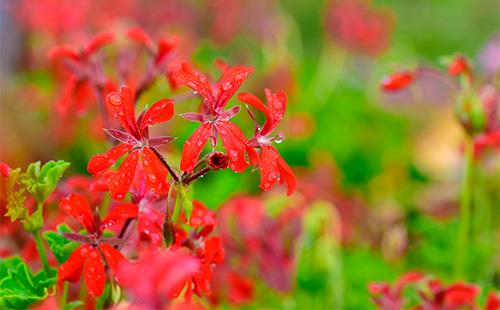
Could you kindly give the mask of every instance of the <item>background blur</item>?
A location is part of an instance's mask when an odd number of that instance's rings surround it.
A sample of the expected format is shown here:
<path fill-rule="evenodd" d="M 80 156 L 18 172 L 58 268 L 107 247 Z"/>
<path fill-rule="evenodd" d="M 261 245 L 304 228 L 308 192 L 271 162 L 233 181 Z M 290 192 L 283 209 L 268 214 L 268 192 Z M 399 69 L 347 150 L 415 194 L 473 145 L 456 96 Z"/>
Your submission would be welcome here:
<path fill-rule="evenodd" d="M 252 274 L 256 283 L 255 296 L 248 306 L 290 307 L 304 305 L 326 306 L 333 304 L 350 308 L 372 308 L 366 286 L 371 281 L 393 280 L 403 272 L 412 269 L 428 272 L 446 280 L 451 280 L 457 225 L 456 213 L 462 163 L 461 144 L 463 133 L 453 117 L 453 93 L 438 80 L 422 81 L 422 96 L 403 92 L 392 95 L 381 94 L 379 84 L 384 76 L 396 70 L 421 66 L 440 66 L 440 57 L 459 52 L 471 58 L 480 77 L 498 73 L 500 59 L 500 6 L 497 0 L 354 1 L 350 0 L 317 1 L 285 0 L 142 1 L 138 0 L 2 0 L 0 54 L 0 159 L 13 167 L 26 167 L 27 163 L 38 160 L 63 159 L 71 162 L 70 173 L 86 173 L 86 163 L 91 155 L 107 148 L 102 133 L 92 122 L 96 109 L 68 119 L 54 112 L 54 103 L 61 89 L 47 55 L 52 46 L 64 44 L 81 45 L 98 32 L 111 31 L 123 40 L 126 29 L 140 25 L 155 38 L 178 37 L 183 56 L 204 71 L 218 76 L 213 61 L 220 58 L 231 64 L 253 65 L 255 70 L 242 89 L 261 95 L 264 87 L 284 90 L 288 95 L 288 109 L 281 128 L 287 139 L 277 148 L 299 177 L 299 191 L 287 200 L 283 188 L 259 194 L 257 173 L 234 174 L 230 171 L 209 175 L 195 185 L 194 196 L 213 210 L 225 206 L 249 204 L 262 209 L 272 226 L 261 225 L 260 229 L 275 229 L 279 240 L 270 240 L 270 262 L 277 263 L 273 268 Z M 498 226 L 493 225 L 490 233 L 480 237 L 471 249 L 467 279 L 488 288 L 499 286 Z M 481 164 L 483 205 L 498 205 L 498 158 L 488 157 Z M 179 162 L 181 144 L 191 133 L 195 126 L 175 118 L 172 122 L 156 130 L 179 137 L 166 157 L 174 162 Z M 184 89 L 173 92 L 163 78 L 141 100 L 141 105 L 188 91 Z M 299 208 L 305 212 L 301 219 L 286 220 L 282 213 Z M 176 105 L 176 114 L 193 109 L 197 99 Z M 235 117 L 250 136 L 254 126 L 242 117 Z M 235 201 L 233 195 L 238 194 L 261 198 L 257 201 Z M 300 238 L 293 221 L 302 221 Z"/>

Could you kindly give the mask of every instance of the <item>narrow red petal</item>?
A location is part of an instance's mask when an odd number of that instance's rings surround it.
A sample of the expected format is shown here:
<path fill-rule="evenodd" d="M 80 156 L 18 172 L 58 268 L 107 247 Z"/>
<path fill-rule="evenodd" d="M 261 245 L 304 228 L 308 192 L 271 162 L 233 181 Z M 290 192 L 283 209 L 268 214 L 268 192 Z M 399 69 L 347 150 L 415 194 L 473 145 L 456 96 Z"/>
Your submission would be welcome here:
<path fill-rule="evenodd" d="M 281 178 L 281 182 L 284 182 L 283 181 L 287 183 L 287 194 L 288 196 L 292 195 L 295 191 L 297 182 L 295 176 L 293 172 L 286 162 L 285 162 L 281 156 L 279 158 L 279 165 Z"/>
<path fill-rule="evenodd" d="M 114 35 L 111 33 L 101 33 L 92 38 L 89 42 L 85 47 L 84 49 L 86 54 L 88 55 L 93 53 L 97 51 L 106 45 L 113 42 L 114 40 Z"/>
<path fill-rule="evenodd" d="M 118 171 L 112 174 L 108 177 L 106 181 L 111 195 L 115 200 L 123 200 L 129 190 L 135 174 L 135 170 L 138 162 L 139 151 L 136 150 L 130 153 L 121 165 Z"/>
<path fill-rule="evenodd" d="M 141 153 L 142 159 L 142 164 L 144 169 L 144 173 L 146 180 L 147 187 L 158 194 L 167 194 L 169 186 L 167 181 L 168 171 L 167 169 L 153 151 L 149 148 L 144 148 Z"/>
<path fill-rule="evenodd" d="M 8 177 L 10 174 L 10 168 L 6 163 L 2 162 L 0 162 L 0 174 L 4 177 Z"/>
<path fill-rule="evenodd" d="M 80 246 L 69 256 L 68 260 L 59 267 L 58 274 L 58 281 L 66 281 L 75 282 L 79 280 L 81 275 L 85 260 L 89 247 L 90 246 L 85 244 Z"/>
<path fill-rule="evenodd" d="M 282 119 L 285 113 L 286 108 L 287 100 L 286 96 L 284 92 L 280 91 L 273 93 L 268 89 L 265 90 L 267 101 L 267 106 L 268 114 L 266 114 L 267 119 L 261 131 L 261 135 L 268 135 L 275 128 L 276 128 L 279 123 Z"/>
<path fill-rule="evenodd" d="M 224 147 L 227 151 L 227 154 L 229 158 L 229 168 L 235 171 L 240 173 L 244 171 L 248 166 L 245 157 L 246 146 L 248 142 L 243 133 L 237 126 L 228 121 L 218 121 L 216 124 L 217 129 L 223 143 Z"/>
<path fill-rule="evenodd" d="M 84 278 L 86 285 L 88 289 L 89 295 L 96 297 L 101 295 L 104 289 L 106 280 L 105 277 L 105 271 L 102 263 L 102 259 L 100 253 L 96 248 L 90 247 L 85 261 L 84 272 Z"/>
<path fill-rule="evenodd" d="M 139 131 L 136 122 L 135 118 L 134 105 L 134 101 L 132 92 L 130 88 L 125 86 L 121 88 L 119 92 L 114 91 L 109 93 L 106 97 L 106 104 L 107 108 L 110 112 L 113 117 L 120 122 L 124 129 L 137 138 L 139 138 Z"/>
<path fill-rule="evenodd" d="M 95 232 L 95 223 L 93 219 L 92 211 L 86 198 L 80 194 L 74 193 L 66 197 L 61 199 L 59 205 L 60 209 L 66 212 L 70 216 L 74 218 L 90 233 Z"/>
<path fill-rule="evenodd" d="M 240 93 L 237 97 L 239 100 L 254 107 L 266 115 L 266 117 L 269 117 L 269 113 L 268 109 L 262 101 L 256 96 L 250 93 L 244 92 L 245 93 Z"/>
<path fill-rule="evenodd" d="M 212 131 L 212 124 L 207 122 L 198 127 L 192 135 L 185 143 L 183 147 L 180 168 L 182 171 L 191 172 L 193 171 L 194 167 L 197 162 L 201 152 L 207 141 Z"/>
<path fill-rule="evenodd" d="M 265 190 L 269 190 L 278 180 L 280 175 L 280 169 L 278 164 L 280 157 L 277 151 L 273 147 L 269 146 L 261 146 L 261 153 L 259 159 L 259 166 L 261 178 L 260 187 Z"/>
<path fill-rule="evenodd" d="M 221 78 L 219 85 L 219 90 L 218 90 L 216 106 L 218 108 L 224 108 L 232 96 L 237 92 L 241 85 L 253 71 L 252 67 L 236 66 L 230 68 L 226 70 Z"/>
<path fill-rule="evenodd" d="M 78 53 L 74 47 L 68 45 L 64 45 L 62 46 L 56 47 L 51 49 L 48 54 L 49 59 L 55 61 L 65 58 L 69 58 L 77 60 L 79 57 Z"/>
<path fill-rule="evenodd" d="M 213 104 L 215 101 L 210 84 L 206 76 L 196 71 L 187 63 L 182 63 L 181 67 L 171 73 L 176 83 L 187 86 L 197 92 L 211 104 Z"/>
<path fill-rule="evenodd" d="M 410 84 L 413 82 L 414 77 L 412 72 L 410 71 L 404 71 L 402 72 L 398 72 L 393 74 L 389 76 L 384 79 L 381 85 L 381 88 L 385 91 L 397 91 L 405 88 Z"/>
<path fill-rule="evenodd" d="M 88 172 L 95 176 L 101 174 L 106 171 L 121 157 L 127 152 L 131 150 L 133 146 L 129 144 L 124 144 L 122 143 L 112 148 L 107 152 L 103 154 L 99 154 L 92 156 L 88 164 L 87 168 Z"/>
<path fill-rule="evenodd" d="M 126 35 L 132 40 L 138 43 L 143 45 L 147 48 L 151 50 L 154 50 L 154 43 L 150 36 L 142 29 L 140 28 L 133 28 L 128 30 Z"/>
<path fill-rule="evenodd" d="M 174 111 L 173 102 L 171 99 L 161 99 L 153 104 L 144 114 L 141 120 L 140 125 L 140 130 L 141 132 L 148 126 L 165 122 L 171 119 L 173 115 Z"/>
<path fill-rule="evenodd" d="M 119 269 L 121 263 L 122 263 L 127 260 L 126 259 L 121 252 L 117 250 L 112 246 L 108 244 L 104 243 L 99 246 L 99 247 L 103 254 L 107 264 L 111 269 L 116 277 L 118 273 Z"/>
<path fill-rule="evenodd" d="M 100 227 L 101 231 L 110 227 L 114 225 L 118 222 L 126 219 L 133 218 L 137 217 L 138 213 L 138 208 L 135 204 L 131 203 L 125 203 L 118 205 L 112 209 L 103 221 Z"/>

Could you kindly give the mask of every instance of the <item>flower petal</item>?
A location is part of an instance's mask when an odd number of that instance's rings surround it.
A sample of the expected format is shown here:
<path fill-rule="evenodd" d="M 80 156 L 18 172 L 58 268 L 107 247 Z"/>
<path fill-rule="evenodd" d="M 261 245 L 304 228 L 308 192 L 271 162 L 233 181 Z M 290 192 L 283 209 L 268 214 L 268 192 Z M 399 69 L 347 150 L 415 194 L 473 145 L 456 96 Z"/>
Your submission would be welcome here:
<path fill-rule="evenodd" d="M 60 266 L 58 272 L 58 281 L 66 281 L 75 282 L 79 280 L 81 275 L 85 260 L 89 247 L 90 246 L 85 244 L 80 246 L 76 249 L 73 252 L 69 257 L 67 261 Z"/>
<path fill-rule="evenodd" d="M 66 197 L 61 199 L 59 205 L 60 209 L 64 211 L 70 216 L 74 218 L 90 233 L 95 232 L 95 223 L 93 218 L 93 214 L 86 198 L 80 194 L 74 193 Z"/>
<path fill-rule="evenodd" d="M 387 91 L 397 91 L 405 88 L 414 81 L 414 73 L 410 71 L 403 71 L 401 72 L 397 72 L 387 77 L 382 81 L 381 86 L 382 90 Z"/>
<path fill-rule="evenodd" d="M 269 146 L 261 146 L 261 153 L 259 159 L 259 165 L 261 180 L 259 186 L 264 190 L 268 190 L 278 181 L 280 174 L 280 170 L 278 165 L 280 157 L 277 151 L 273 147 Z"/>
<path fill-rule="evenodd" d="M 141 150 L 142 163 L 146 180 L 147 187 L 158 194 L 167 194 L 169 186 L 167 181 L 168 171 L 167 169 L 156 155 L 153 150 L 149 148 L 145 148 Z"/>
<path fill-rule="evenodd" d="M 151 249 L 157 248 L 161 246 L 162 238 L 162 229 L 163 215 L 158 211 L 152 208 L 146 207 L 141 210 L 138 216 L 138 223 L 137 228 L 140 235 L 141 239 L 148 239 L 150 244 Z"/>
<path fill-rule="evenodd" d="M 89 295 L 96 297 L 101 295 L 104 289 L 106 280 L 105 277 L 105 271 L 102 263 L 102 259 L 100 253 L 96 248 L 90 247 L 85 261 L 84 270 L 84 278 L 86 285 L 88 289 Z"/>
<path fill-rule="evenodd" d="M 237 92 L 241 85 L 246 79 L 253 71 L 252 67 L 236 66 L 230 68 L 226 70 L 221 78 L 219 85 L 219 89 L 217 95 L 217 100 L 215 108 L 224 108 L 227 104 L 231 97 Z"/>
<path fill-rule="evenodd" d="M 55 61 L 65 58 L 70 58 L 76 60 L 80 57 L 79 56 L 77 50 L 73 47 L 69 45 L 65 45 L 61 46 L 55 47 L 49 51 L 48 56 L 50 60 Z"/>
<path fill-rule="evenodd" d="M 268 112 L 266 121 L 261 131 L 261 135 L 266 135 L 270 134 L 273 129 L 277 127 L 278 123 L 282 120 L 286 109 L 287 99 L 285 93 L 280 91 L 273 93 L 268 89 L 265 89 L 267 100 L 267 108 Z"/>
<path fill-rule="evenodd" d="M 118 273 L 121 262 L 122 263 L 127 260 L 126 259 L 121 252 L 117 250 L 112 246 L 108 244 L 104 243 L 103 243 L 99 245 L 99 248 L 102 252 L 104 256 L 107 265 L 111 268 L 116 278 Z"/>
<path fill-rule="evenodd" d="M 121 157 L 127 152 L 131 150 L 133 146 L 129 144 L 120 144 L 113 147 L 107 152 L 103 154 L 99 154 L 92 156 L 88 164 L 87 168 L 88 172 L 95 176 L 101 174 L 107 170 Z"/>
<path fill-rule="evenodd" d="M 207 122 L 200 125 L 184 144 L 182 152 L 182 156 L 180 166 L 180 170 L 188 172 L 192 172 L 197 162 L 201 152 L 207 141 L 212 131 L 212 124 Z"/>
<path fill-rule="evenodd" d="M 111 33 L 101 33 L 92 38 L 84 48 L 85 54 L 88 55 L 93 53 L 97 51 L 106 45 L 113 42 L 114 40 L 114 35 Z"/>
<path fill-rule="evenodd" d="M 148 50 L 154 51 L 155 47 L 155 45 L 153 41 L 149 35 L 142 29 L 137 27 L 138 28 L 133 28 L 128 30 L 126 34 L 128 38 L 140 44 L 145 46 Z"/>
<path fill-rule="evenodd" d="M 131 203 L 124 203 L 119 205 L 118 205 L 112 209 L 103 221 L 100 226 L 100 230 L 102 231 L 114 225 L 119 221 L 131 218 L 137 217 L 138 213 L 138 208 L 135 204 Z"/>
<path fill-rule="evenodd" d="M 232 123 L 228 121 L 218 121 L 216 124 L 217 129 L 223 143 L 224 147 L 227 151 L 227 154 L 229 158 L 229 168 L 235 171 L 241 173 L 249 166 L 245 159 L 245 154 L 246 146 L 248 142 L 243 133 L 237 126 Z"/>
<path fill-rule="evenodd" d="M 168 121 L 173 115 L 174 110 L 173 103 L 172 99 L 161 99 L 153 104 L 150 108 L 146 110 L 146 111 L 141 119 L 140 123 L 139 128 L 141 132 L 148 126 Z"/>
<path fill-rule="evenodd" d="M 281 178 L 281 183 L 286 182 L 287 184 L 287 195 L 289 196 L 293 194 L 295 192 L 296 186 L 297 181 L 295 176 L 291 169 L 281 156 L 279 158 L 279 164 L 278 162 Z"/>
<path fill-rule="evenodd" d="M 192 89 L 198 93 L 207 101 L 212 105 L 215 101 L 214 96 L 209 82 L 206 76 L 196 71 L 187 63 L 182 63 L 181 67 L 174 71 L 172 73 L 174 79 L 178 84 L 185 85 Z"/>
<path fill-rule="evenodd" d="M 136 168 L 138 161 L 139 151 L 136 150 L 131 152 L 123 162 L 120 167 L 118 171 L 114 173 L 109 175 L 106 181 L 111 195 L 115 200 L 123 200 L 125 196 L 128 192 L 130 188 L 132 182 L 134 178 Z"/>
<path fill-rule="evenodd" d="M 115 119 L 118 120 L 125 130 L 137 138 L 141 138 L 140 137 L 139 131 L 135 120 L 134 103 L 132 91 L 129 87 L 125 86 L 120 89 L 120 92 L 113 91 L 109 93 L 106 97 L 106 104 L 107 108 Z"/>

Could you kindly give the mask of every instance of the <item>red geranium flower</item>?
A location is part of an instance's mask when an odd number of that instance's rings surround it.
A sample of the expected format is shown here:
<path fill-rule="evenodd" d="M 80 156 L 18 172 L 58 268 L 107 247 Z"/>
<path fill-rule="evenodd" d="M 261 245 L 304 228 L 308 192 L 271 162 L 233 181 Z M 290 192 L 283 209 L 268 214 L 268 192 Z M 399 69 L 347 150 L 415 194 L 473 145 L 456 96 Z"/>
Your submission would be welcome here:
<path fill-rule="evenodd" d="M 169 99 L 162 99 L 156 102 L 141 114 L 137 120 L 135 117 L 133 96 L 129 87 L 122 87 L 120 92 L 111 92 L 106 99 L 106 105 L 109 111 L 121 124 L 126 132 L 107 128 L 106 132 L 111 136 L 122 143 L 112 148 L 107 153 L 94 155 L 88 163 L 88 171 L 94 175 L 100 175 L 109 169 L 120 157 L 129 152 L 117 172 L 109 174 L 106 180 L 111 196 L 117 200 L 122 200 L 128 192 L 134 177 L 140 154 L 145 174 L 146 183 L 148 188 L 159 194 L 165 193 L 169 187 L 166 180 L 168 173 L 167 169 L 160 159 L 155 147 L 169 142 L 175 138 L 166 136 L 153 138 L 149 138 L 149 126 L 167 121 L 173 116 L 173 101 Z"/>
<path fill-rule="evenodd" d="M 77 220 L 85 229 L 89 235 L 83 235 L 71 233 L 66 233 L 65 236 L 69 239 L 84 243 L 80 246 L 72 253 L 67 261 L 59 267 L 58 277 L 59 281 L 66 281 L 75 282 L 79 280 L 83 270 L 85 282 L 91 296 L 101 296 L 105 285 L 105 272 L 103 261 L 116 273 L 118 267 L 126 258 L 117 250 L 112 246 L 119 240 L 115 238 L 103 238 L 103 231 L 108 228 L 114 225 L 119 221 L 136 217 L 138 212 L 136 204 L 126 203 L 118 205 L 101 221 L 97 214 L 92 212 L 87 200 L 81 194 L 72 194 L 66 198 L 61 199 L 59 207 L 69 215 Z"/>
<path fill-rule="evenodd" d="M 414 73 L 408 70 L 404 70 L 406 71 L 397 72 L 387 77 L 382 81 L 381 86 L 382 90 L 387 91 L 396 91 L 404 89 L 412 83 L 414 79 Z"/>
<path fill-rule="evenodd" d="M 295 191 L 296 185 L 296 178 L 292 171 L 288 165 L 279 154 L 276 148 L 271 145 L 272 141 L 280 142 L 283 138 L 281 133 L 274 137 L 269 137 L 271 133 L 277 126 L 283 117 L 286 107 L 286 95 L 279 91 L 273 94 L 269 89 L 265 89 L 268 105 L 264 105 L 262 101 L 254 95 L 247 93 L 243 93 L 238 96 L 238 99 L 253 106 L 266 115 L 266 121 L 261 128 L 256 122 L 256 129 L 254 138 L 249 141 L 247 150 L 252 164 L 257 164 L 260 170 L 261 176 L 260 188 L 268 190 L 279 180 L 281 184 L 286 181 L 288 189 L 287 195 L 291 195 Z M 253 148 L 260 148 L 260 156 L 255 152 Z M 251 117 L 255 120 L 253 114 L 249 111 Z"/>
<path fill-rule="evenodd" d="M 239 105 L 228 110 L 224 110 L 230 99 L 237 91 L 241 85 L 253 70 L 252 67 L 237 66 L 228 68 L 223 74 L 218 84 L 214 87 L 218 89 L 215 93 L 213 88 L 206 76 L 196 71 L 187 63 L 183 63 L 180 68 L 174 71 L 173 75 L 177 83 L 188 86 L 203 97 L 202 113 L 186 113 L 182 115 L 185 119 L 193 121 L 201 122 L 201 125 L 185 143 L 182 152 L 182 157 L 180 165 L 181 170 L 188 172 L 192 172 L 197 162 L 201 152 L 208 139 L 210 138 L 212 147 L 216 147 L 218 135 L 220 137 L 229 157 L 229 168 L 237 172 L 242 172 L 249 166 L 245 159 L 245 148 L 247 141 L 242 131 L 229 120 L 239 112 Z"/>
<path fill-rule="evenodd" d="M 10 174 L 10 168 L 6 163 L 2 162 L 0 162 L 0 174 L 4 177 L 8 177 Z"/>

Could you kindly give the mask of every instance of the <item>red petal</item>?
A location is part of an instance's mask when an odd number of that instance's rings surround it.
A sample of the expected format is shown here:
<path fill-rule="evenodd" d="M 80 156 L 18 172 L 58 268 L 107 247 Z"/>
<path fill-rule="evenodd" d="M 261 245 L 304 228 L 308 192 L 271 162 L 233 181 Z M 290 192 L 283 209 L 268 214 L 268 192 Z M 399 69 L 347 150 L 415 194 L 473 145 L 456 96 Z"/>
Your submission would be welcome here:
<path fill-rule="evenodd" d="M 114 118 L 118 120 L 125 130 L 137 138 L 140 138 L 139 131 L 135 120 L 134 105 L 133 95 L 131 89 L 125 86 L 121 88 L 119 92 L 114 91 L 109 93 L 106 97 L 106 105 L 108 109 Z"/>
<path fill-rule="evenodd" d="M 137 217 L 138 213 L 138 208 L 135 204 L 131 203 L 126 203 L 115 206 L 109 213 L 103 221 L 100 226 L 101 231 L 110 227 L 114 225 L 119 221 L 131 218 Z"/>
<path fill-rule="evenodd" d="M 265 190 L 269 190 L 278 180 L 280 175 L 279 161 L 280 157 L 277 151 L 273 147 L 269 146 L 261 146 L 261 153 L 259 159 L 259 166 L 261 178 L 260 187 Z"/>
<path fill-rule="evenodd" d="M 224 261 L 225 255 L 224 248 L 223 250 L 221 239 L 218 237 L 212 237 L 206 240 L 205 241 L 205 261 L 209 263 L 221 263 Z"/>
<path fill-rule="evenodd" d="M 228 121 L 217 121 L 216 126 L 218 131 L 229 158 L 229 168 L 235 171 L 241 173 L 249 166 L 245 159 L 245 153 L 247 142 L 248 142 L 243 133 L 237 126 Z"/>
<path fill-rule="evenodd" d="M 177 40 L 168 41 L 163 39 L 161 39 L 158 44 L 158 51 L 156 59 L 157 64 L 163 61 L 163 60 L 167 55 L 171 53 L 173 49 L 177 46 Z"/>
<path fill-rule="evenodd" d="M 211 226 L 215 226 L 216 224 L 216 216 L 214 212 L 208 209 L 200 202 L 194 199 L 193 204 L 193 210 L 189 221 L 189 225 L 192 227 Z"/>
<path fill-rule="evenodd" d="M 53 60 L 54 61 L 59 60 L 63 58 L 71 58 L 77 60 L 79 57 L 78 52 L 71 46 L 67 45 L 63 45 L 63 46 L 56 47 L 51 49 L 48 54 L 49 59 Z"/>
<path fill-rule="evenodd" d="M 181 171 L 192 172 L 197 162 L 201 152 L 209 137 L 212 131 L 212 124 L 207 122 L 202 124 L 195 131 L 191 136 L 185 143 L 183 147 L 180 167 Z"/>
<path fill-rule="evenodd" d="M 146 111 L 141 119 L 140 125 L 140 130 L 141 132 L 148 126 L 168 121 L 172 117 L 174 112 L 173 101 L 170 99 L 161 99 L 153 104 L 150 108 Z"/>
<path fill-rule="evenodd" d="M 500 296 L 495 293 L 493 291 L 489 293 L 485 304 L 485 310 L 496 310 L 500 309 Z"/>
<path fill-rule="evenodd" d="M 139 28 L 133 28 L 129 30 L 128 30 L 126 35 L 132 40 L 137 42 L 138 43 L 143 45 L 147 48 L 154 51 L 155 45 L 151 38 L 150 37 L 143 29 Z"/>
<path fill-rule="evenodd" d="M 114 41 L 114 35 L 111 33 L 101 33 L 92 38 L 89 42 L 85 47 L 84 50 L 87 55 L 91 54 L 99 50 L 100 49 L 104 46 Z"/>
<path fill-rule="evenodd" d="M 90 247 L 85 261 L 84 272 L 84 278 L 86 285 L 88 289 L 89 295 L 94 296 L 100 296 L 102 293 L 105 286 L 106 279 L 105 278 L 105 271 L 102 262 L 101 256 L 99 252 L 96 248 Z"/>
<path fill-rule="evenodd" d="M 453 59 L 452 63 L 448 66 L 448 72 L 449 74 L 454 76 L 459 75 L 466 72 L 470 72 L 470 67 L 466 58 L 462 56 L 458 56 Z"/>
<path fill-rule="evenodd" d="M 401 72 L 395 73 L 384 79 L 381 85 L 381 88 L 385 91 L 395 91 L 400 90 L 408 86 L 413 80 L 414 79 L 413 72 L 409 71 L 405 71 Z"/>
<path fill-rule="evenodd" d="M 144 173 L 146 178 L 146 183 L 149 189 L 161 195 L 167 193 L 169 186 L 167 181 L 168 171 L 167 169 L 153 151 L 149 148 L 144 148 L 141 152 L 142 160 L 142 164 L 144 169 Z"/>
<path fill-rule="evenodd" d="M 296 186 L 297 181 L 295 176 L 291 169 L 281 156 L 280 155 L 278 165 L 279 165 L 281 177 L 281 183 L 283 183 L 283 181 L 287 183 L 287 195 L 289 196 L 293 194 L 295 192 Z"/>
<path fill-rule="evenodd" d="M 124 161 L 121 165 L 118 171 L 112 174 L 108 177 L 106 181 L 111 195 L 115 200 L 123 200 L 129 190 L 135 174 L 135 170 L 138 162 L 139 151 L 136 150 L 131 152 Z"/>
<path fill-rule="evenodd" d="M 0 162 L 0 174 L 4 177 L 8 177 L 10 174 L 10 167 L 6 164 L 4 162 Z"/>
<path fill-rule="evenodd" d="M 103 154 L 99 154 L 92 156 L 88 164 L 87 169 L 91 174 L 95 176 L 101 174 L 107 170 L 121 157 L 127 152 L 133 148 L 133 146 L 128 144 L 120 144 L 113 147 L 107 152 Z"/>
<path fill-rule="evenodd" d="M 445 308 L 453 308 L 463 306 L 471 306 L 475 304 L 475 300 L 480 290 L 479 288 L 473 285 L 462 283 L 459 282 L 447 288 L 443 298 L 443 301 Z"/>
<path fill-rule="evenodd" d="M 187 63 L 182 63 L 181 67 L 174 71 L 172 73 L 174 79 L 178 84 L 185 85 L 189 87 L 198 93 L 206 100 L 212 105 L 215 101 L 210 84 L 206 76 L 196 71 Z"/>
<path fill-rule="evenodd" d="M 267 106 L 268 112 L 266 121 L 261 132 L 262 135 L 266 135 L 270 133 L 278 124 L 282 119 L 284 115 L 286 108 L 287 99 L 285 93 L 280 91 L 273 93 L 268 89 L 265 89 L 267 100 Z"/>
<path fill-rule="evenodd" d="M 152 248 L 156 248 L 161 245 L 162 237 L 162 229 L 163 215 L 158 211 L 151 208 L 145 208 L 138 214 L 138 224 L 137 228 L 141 236 L 141 240 L 145 237 L 149 239 Z"/>
<path fill-rule="evenodd" d="M 78 281 L 81 275 L 86 256 L 90 246 L 85 244 L 80 246 L 69 256 L 68 260 L 59 267 L 58 276 L 58 281 L 67 281 L 74 282 Z"/>
<path fill-rule="evenodd" d="M 108 244 L 104 243 L 99 245 L 99 247 L 103 254 L 106 262 L 107 264 L 111 269 L 115 275 L 116 276 L 121 263 L 122 263 L 127 260 L 126 259 L 121 252 L 117 250 L 112 246 Z"/>
<path fill-rule="evenodd" d="M 95 232 L 95 223 L 93 218 L 93 214 L 91 210 L 87 200 L 83 195 L 74 193 L 69 196 L 61 199 L 59 205 L 60 209 L 64 211 L 70 216 L 74 218 L 90 233 Z"/>
<path fill-rule="evenodd" d="M 267 118 L 269 118 L 270 117 L 268 109 L 262 101 L 256 96 L 250 93 L 244 92 L 245 93 L 240 93 L 237 98 L 241 101 L 246 103 L 254 107 L 263 113 L 264 113 Z"/>
<path fill-rule="evenodd" d="M 242 84 L 253 70 L 252 67 L 236 66 L 230 68 L 224 72 L 219 84 L 219 88 L 217 96 L 216 108 L 224 108 L 232 96 L 235 94 Z"/>

